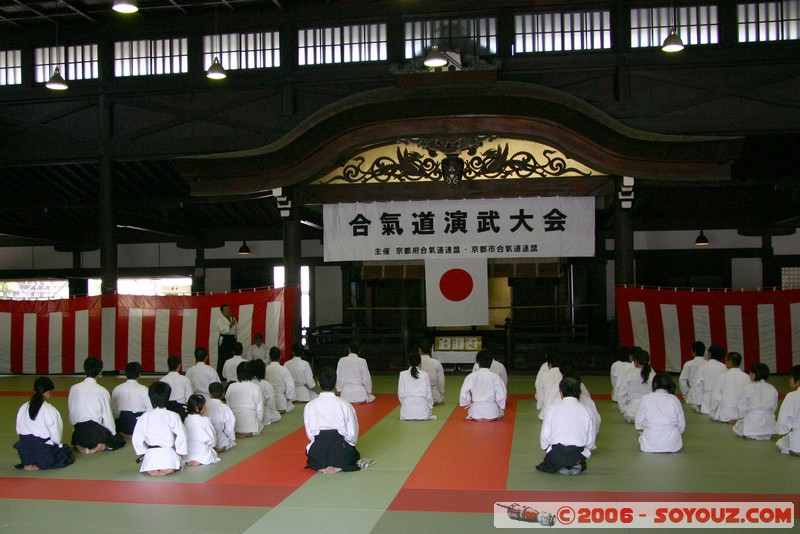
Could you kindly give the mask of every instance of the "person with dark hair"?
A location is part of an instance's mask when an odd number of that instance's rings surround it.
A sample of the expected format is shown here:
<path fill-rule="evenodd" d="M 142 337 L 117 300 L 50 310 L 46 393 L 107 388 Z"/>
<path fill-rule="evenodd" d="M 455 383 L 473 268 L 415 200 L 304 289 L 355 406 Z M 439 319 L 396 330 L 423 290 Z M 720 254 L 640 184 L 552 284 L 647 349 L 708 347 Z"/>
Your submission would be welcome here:
<path fill-rule="evenodd" d="M 292 402 L 295 396 L 295 388 L 294 379 L 289 371 L 280 364 L 281 352 L 278 347 L 270 347 L 269 354 L 270 361 L 266 368 L 265 378 L 273 386 L 275 397 L 275 406 L 280 413 L 288 413 L 294 410 L 294 406 Z"/>
<path fill-rule="evenodd" d="M 463 382 L 459 397 L 459 405 L 467 409 L 468 413 L 467 419 L 479 421 L 495 421 L 503 417 L 507 395 L 506 386 L 497 374 L 491 372 L 490 367 L 493 359 L 491 353 L 485 349 L 478 352 L 476 359 L 480 369 L 469 374 Z"/>
<path fill-rule="evenodd" d="M 653 371 L 650 365 L 650 356 L 648 352 L 640 349 L 634 354 L 633 361 L 634 367 L 627 372 L 620 382 L 620 389 L 618 406 L 627 421 L 633 423 L 639 408 L 640 401 L 642 396 L 653 391 L 652 386 L 654 375 Z"/>
<path fill-rule="evenodd" d="M 206 399 L 201 395 L 194 394 L 189 397 L 187 404 L 188 415 L 185 421 L 185 425 L 187 437 L 187 452 L 184 456 L 184 461 L 187 466 L 209 465 L 221 461 L 216 451 L 216 432 L 210 419 L 204 416 L 206 409 Z"/>
<path fill-rule="evenodd" d="M 705 344 L 701 341 L 697 340 L 692 344 L 691 349 L 692 358 L 685 363 L 679 377 L 679 387 L 686 403 L 692 405 L 702 405 L 702 399 L 698 397 L 698 391 L 693 389 L 693 386 L 697 372 L 706 362 L 705 354 L 706 348 Z"/>
<path fill-rule="evenodd" d="M 38 377 L 34 382 L 34 392 L 29 401 L 23 404 L 18 411 L 16 419 L 16 429 L 19 439 L 14 445 L 21 462 L 14 467 L 28 471 L 32 471 L 67 467 L 74 462 L 74 456 L 72 451 L 69 447 L 65 447 L 62 442 L 63 424 L 61 416 L 57 409 L 47 402 L 51 396 L 55 386 L 51 379 L 47 377 Z"/>
<path fill-rule="evenodd" d="M 221 375 L 228 383 L 236 382 L 238 379 L 238 373 L 237 369 L 242 362 L 246 362 L 242 355 L 243 351 L 243 345 L 235 341 L 233 349 L 233 355 L 225 363 Z"/>
<path fill-rule="evenodd" d="M 235 416 L 235 437 L 249 437 L 259 435 L 263 429 L 264 409 L 265 400 L 260 388 L 252 379 L 253 377 L 250 362 L 241 361 L 237 369 L 237 381 L 230 384 L 225 394 L 228 405 Z"/>
<path fill-rule="evenodd" d="M 506 386 L 507 388 L 508 381 L 508 377 L 507 372 L 505 367 L 502 363 L 497 360 L 493 358 L 490 367 L 490 371 L 491 371 L 498 375 Z M 477 371 L 479 367 L 476 361 L 471 371 Z"/>
<path fill-rule="evenodd" d="M 579 402 L 581 387 L 581 379 L 576 375 L 570 374 L 563 377 L 558 386 L 562 399 L 549 405 L 545 410 L 540 436 L 541 448 L 546 451 L 543 461 L 535 467 L 538 471 L 550 473 L 558 473 L 564 475 L 577 475 L 586 470 L 586 459 L 591 456 L 591 452 L 595 447 L 595 437 L 597 433 L 593 417 L 588 408 Z"/>
<path fill-rule="evenodd" d="M 375 397 L 372 393 L 372 382 L 366 359 L 361 357 L 361 346 L 358 341 L 352 340 L 349 345 L 349 352 L 347 356 L 341 358 L 337 365 L 337 378 L 336 389 L 339 391 L 342 398 L 353 404 L 370 403 L 374 401 Z"/>
<path fill-rule="evenodd" d="M 595 419 L 595 426 L 599 429 L 601 419 L 595 404 L 592 399 L 590 393 L 582 381 L 579 388 L 581 388 L 579 400 L 590 409 Z M 544 412 L 549 405 L 561 399 L 560 391 L 557 383 L 554 387 L 550 387 L 546 393 L 542 402 L 543 407 L 538 414 L 538 418 L 542 421 Z M 562 359 L 557 369 L 561 378 L 570 375 L 579 376 L 575 370 L 572 360 Z"/>
<path fill-rule="evenodd" d="M 188 445 L 186 431 L 179 415 L 167 409 L 167 404 L 171 395 L 171 387 L 168 382 L 156 381 L 149 385 L 148 392 L 153 409 L 142 415 L 137 422 L 132 438 L 132 444 L 137 455 L 137 463 L 141 463 L 140 472 L 145 472 L 154 477 L 166 476 L 180 469 L 183 465 L 182 456 L 188 453 Z"/>
<path fill-rule="evenodd" d="M 152 408 L 148 394 L 148 388 L 138 382 L 142 372 L 142 367 L 140 363 L 135 361 L 126 363 L 125 372 L 127 380 L 113 389 L 111 396 L 111 404 L 117 430 L 120 434 L 129 439 L 133 432 L 138 417 Z"/>
<path fill-rule="evenodd" d="M 611 400 L 618 403 L 619 385 L 619 380 L 629 369 L 633 367 L 632 363 L 634 351 L 634 347 L 620 347 L 618 360 L 611 364 L 610 373 L 610 378 L 612 387 Z"/>
<path fill-rule="evenodd" d="M 412 353 L 409 357 L 410 368 L 401 372 L 399 376 L 398 387 L 398 397 L 401 405 L 400 412 L 400 419 L 414 421 L 436 419 L 432 412 L 433 400 L 429 376 L 425 371 L 420 369 L 421 359 L 419 353 Z"/>
<path fill-rule="evenodd" d="M 262 393 L 264 400 L 264 406 L 262 424 L 267 425 L 278 422 L 282 419 L 281 413 L 278 412 L 275 401 L 275 391 L 272 385 L 266 378 L 266 372 L 267 366 L 263 360 L 258 359 L 248 362 L 252 377 L 251 380 L 258 385 Z"/>
<path fill-rule="evenodd" d="M 235 345 L 237 341 L 237 330 L 238 324 L 236 319 L 233 315 L 228 304 L 222 304 L 219 309 L 221 315 L 217 320 L 217 329 L 219 334 L 218 341 L 218 357 L 216 369 L 219 376 L 224 376 L 223 368 L 225 364 L 234 354 Z M 234 365 L 234 374 L 236 368 Z"/>
<path fill-rule="evenodd" d="M 72 386 L 69 391 L 68 401 L 69 419 L 74 428 L 72 438 L 72 443 L 82 454 L 92 454 L 105 450 L 117 450 L 125 445 L 125 438 L 116 432 L 116 426 L 112 412 L 109 392 L 97 383 L 97 378 L 102 374 L 103 362 L 99 358 L 89 357 L 84 360 L 84 370 L 86 377 L 83 381 Z"/>
<path fill-rule="evenodd" d="M 295 388 L 295 402 L 307 402 L 317 397 L 317 393 L 313 390 L 316 386 L 310 364 L 302 358 L 304 350 L 302 344 L 296 343 L 292 345 L 292 353 L 293 357 L 284 363 L 284 367 L 289 371 L 293 379 Z"/>
<path fill-rule="evenodd" d="M 675 387 L 672 377 L 669 373 L 663 371 L 655 373 L 652 385 L 653 392 L 643 395 L 635 420 L 635 428 L 641 432 L 639 439 L 641 452 L 666 453 L 678 452 L 682 447 L 682 440 L 681 435 L 685 429 L 685 417 L 680 400 L 674 395 Z"/>
<path fill-rule="evenodd" d="M 191 381 L 180 373 L 181 363 L 182 365 L 181 357 L 177 356 L 170 356 L 166 359 L 169 371 L 165 376 L 161 377 L 160 381 L 170 384 L 171 390 L 171 395 L 167 405 L 167 409 L 174 412 L 180 416 L 183 422 L 187 414 L 186 405 L 188 398 L 192 395 L 193 387 Z"/>
<path fill-rule="evenodd" d="M 215 437 L 216 443 L 215 450 L 219 453 L 230 449 L 236 446 L 235 437 L 235 416 L 229 407 L 223 402 L 224 396 L 224 386 L 219 382 L 214 382 L 209 385 L 209 393 L 211 397 L 206 403 L 205 416 L 210 420 L 215 431 Z"/>
<path fill-rule="evenodd" d="M 778 392 L 772 385 L 767 382 L 770 373 L 767 365 L 761 362 L 753 362 L 750 367 L 750 373 L 751 383 L 745 386 L 743 394 L 739 401 L 739 410 L 740 418 L 733 427 L 733 432 L 739 436 L 757 440 L 771 440 L 773 435 L 776 431 L 776 423 L 775 414 L 778 404 Z"/>
<path fill-rule="evenodd" d="M 710 414 L 711 410 L 711 398 L 715 387 L 719 378 L 726 370 L 726 366 L 722 361 L 726 353 L 725 349 L 719 345 L 713 344 L 708 347 L 708 360 L 699 367 L 694 377 L 695 379 L 690 393 L 695 401 L 700 401 L 698 405 L 693 405 L 696 410 L 704 414 Z"/>
<path fill-rule="evenodd" d="M 256 333 L 254 336 L 254 343 L 251 345 L 244 351 L 243 356 L 247 361 L 251 361 L 259 359 L 267 363 L 268 361 L 268 348 L 264 343 L 264 337 L 262 333 Z"/>
<path fill-rule="evenodd" d="M 305 405 L 304 412 L 304 424 L 309 443 L 306 447 L 307 461 L 306 468 L 329 474 L 341 471 L 356 471 L 363 467 L 369 467 L 375 463 L 370 460 L 362 460 L 359 452 L 356 447 L 359 431 L 358 419 L 355 410 L 350 402 L 335 395 L 334 390 L 337 380 L 337 374 L 332 368 L 324 367 L 319 374 L 320 395 Z"/>
<path fill-rule="evenodd" d="M 428 339 L 423 339 L 419 341 L 417 349 L 421 359 L 420 369 L 424 371 L 428 374 L 430 380 L 432 396 L 434 405 L 442 404 L 444 402 L 445 386 L 445 376 L 442 364 L 437 360 L 431 357 L 431 351 L 434 344 Z"/>
<path fill-rule="evenodd" d="M 536 390 L 535 397 L 537 401 L 537 409 L 539 412 L 539 418 L 541 419 L 543 415 L 543 411 L 549 394 L 553 388 L 558 392 L 558 385 L 563 377 L 560 368 L 561 359 L 560 355 L 554 352 L 549 352 L 546 356 L 547 371 L 542 375 L 541 379 L 537 376 Z M 553 398 L 552 394 L 549 398 Z"/>
<path fill-rule="evenodd" d="M 185 376 L 191 383 L 193 393 L 202 395 L 207 399 L 211 398 L 207 387 L 214 382 L 220 382 L 220 377 L 215 369 L 206 363 L 208 356 L 208 352 L 205 347 L 197 347 L 194 352 L 195 364 L 186 371 Z"/>
<path fill-rule="evenodd" d="M 740 353 L 730 351 L 726 357 L 726 371 L 719 378 L 712 394 L 710 413 L 711 419 L 733 424 L 739 419 L 738 403 L 750 379 L 740 368 L 742 357 Z"/>
<path fill-rule="evenodd" d="M 776 433 L 783 436 L 775 443 L 782 453 L 796 456 L 800 456 L 800 365 L 795 365 L 789 371 L 789 385 L 792 390 L 785 397 L 781 406 L 777 422 L 777 429 Z"/>

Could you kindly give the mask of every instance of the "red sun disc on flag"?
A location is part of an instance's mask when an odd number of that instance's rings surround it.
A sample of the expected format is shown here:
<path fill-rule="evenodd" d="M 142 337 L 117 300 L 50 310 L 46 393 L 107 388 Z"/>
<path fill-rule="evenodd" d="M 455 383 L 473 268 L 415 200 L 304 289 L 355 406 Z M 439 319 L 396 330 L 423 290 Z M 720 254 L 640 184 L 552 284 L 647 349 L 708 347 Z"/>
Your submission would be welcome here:
<path fill-rule="evenodd" d="M 447 299 L 451 301 L 457 302 L 465 300 L 473 292 L 474 282 L 471 275 L 463 269 L 455 268 L 447 271 L 440 277 L 439 287 L 442 295 Z"/>

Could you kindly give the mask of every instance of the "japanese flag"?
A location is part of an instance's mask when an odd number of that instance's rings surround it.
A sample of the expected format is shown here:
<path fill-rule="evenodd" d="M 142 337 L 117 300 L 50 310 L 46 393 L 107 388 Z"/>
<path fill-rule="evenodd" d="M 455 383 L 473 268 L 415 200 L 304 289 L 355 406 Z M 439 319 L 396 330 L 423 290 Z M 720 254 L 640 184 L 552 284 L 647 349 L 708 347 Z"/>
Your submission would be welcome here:
<path fill-rule="evenodd" d="M 427 317 L 427 326 L 468 326 L 488 324 L 488 292 L 487 263 L 486 259 L 459 259 L 457 260 L 425 260 Z"/>

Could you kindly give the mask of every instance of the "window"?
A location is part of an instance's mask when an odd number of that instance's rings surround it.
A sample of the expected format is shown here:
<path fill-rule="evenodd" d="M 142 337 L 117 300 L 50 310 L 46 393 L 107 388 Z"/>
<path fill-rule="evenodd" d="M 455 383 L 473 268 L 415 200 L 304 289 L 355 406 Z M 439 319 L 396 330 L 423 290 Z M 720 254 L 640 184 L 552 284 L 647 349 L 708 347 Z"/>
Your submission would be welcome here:
<path fill-rule="evenodd" d="M 387 31 L 385 23 L 364 25 L 309 29 L 298 30 L 298 65 L 303 66 L 308 65 L 376 61 L 387 60 Z"/>
<path fill-rule="evenodd" d="M 95 79 L 99 78 L 98 63 L 98 44 L 89 45 L 63 46 L 56 47 L 36 48 L 34 52 L 35 69 L 34 74 L 36 83 L 44 83 L 48 81 L 56 66 L 60 66 L 62 76 L 67 80 L 76 80 Z"/>
<path fill-rule="evenodd" d="M 307 266 L 301 266 L 300 294 L 301 312 L 301 327 L 306 328 L 310 327 L 310 268 Z M 274 288 L 280 288 L 285 286 L 285 270 L 283 266 L 274 266 L 273 271 Z"/>
<path fill-rule="evenodd" d="M 188 72 L 188 38 L 177 38 L 173 39 L 145 40 L 114 42 L 114 54 L 115 76 L 120 77 L 184 73 Z"/>
<path fill-rule="evenodd" d="M 597 49 L 611 49 L 611 23 L 609 11 L 594 11 L 596 12 L 544 13 L 520 15 L 515 16 L 515 40 L 514 53 L 546 52 Z"/>
<path fill-rule="evenodd" d="M 204 52 L 203 56 L 204 70 L 208 69 L 212 63 L 214 57 L 219 57 L 222 66 L 227 70 L 272 68 L 280 66 L 280 53 L 279 32 L 244 33 L 235 33 L 204 36 L 203 40 Z"/>
<path fill-rule="evenodd" d="M 738 5 L 737 11 L 739 42 L 759 42 L 785 40 L 795 40 L 800 39 L 800 0 L 783 0 L 785 1 L 757 2 Z"/>
<path fill-rule="evenodd" d="M 21 84 L 21 76 L 22 72 L 21 65 L 21 50 L 0 50 L 0 85 L 16 85 Z"/>
<path fill-rule="evenodd" d="M 64 299 L 69 298 L 69 285 L 67 280 L 40 280 L 36 281 L 0 281 L 0 298 L 6 299 L 27 300 L 50 299 Z"/>
<path fill-rule="evenodd" d="M 782 289 L 800 289 L 800 267 L 781 267 Z"/>
<path fill-rule="evenodd" d="M 474 19 L 457 19 L 414 21 L 405 23 L 405 59 L 411 59 L 424 56 L 434 44 L 443 49 L 456 51 L 463 55 L 485 56 L 497 54 L 497 18 L 476 18 Z"/>
<path fill-rule="evenodd" d="M 718 44 L 718 18 L 716 5 L 690 6 L 679 7 L 674 10 L 670 7 L 631 9 L 631 48 L 660 47 L 672 28 L 676 26 L 683 43 L 687 45 Z"/>
<path fill-rule="evenodd" d="M 127 295 L 161 296 L 176 295 L 191 295 L 192 278 L 174 277 L 172 278 L 158 278 L 118 279 L 117 284 L 117 293 Z M 101 295 L 101 279 L 89 279 L 88 284 L 89 287 L 88 292 L 89 296 Z"/>

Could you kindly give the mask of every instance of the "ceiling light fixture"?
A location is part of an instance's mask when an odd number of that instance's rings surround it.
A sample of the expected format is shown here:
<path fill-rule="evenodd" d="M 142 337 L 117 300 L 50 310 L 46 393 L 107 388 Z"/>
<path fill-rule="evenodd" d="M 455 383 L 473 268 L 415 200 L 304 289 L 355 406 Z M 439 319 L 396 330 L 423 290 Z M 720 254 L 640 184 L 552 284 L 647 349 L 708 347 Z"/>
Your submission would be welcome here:
<path fill-rule="evenodd" d="M 424 66 L 431 68 L 443 67 L 448 64 L 448 60 L 443 53 L 439 49 L 438 45 L 433 45 L 424 60 Z"/>
<path fill-rule="evenodd" d="M 684 49 L 684 45 L 680 36 L 678 33 L 678 27 L 679 25 L 677 8 L 673 4 L 672 9 L 672 22 L 669 33 L 663 42 L 662 47 L 662 51 L 670 53 L 678 52 Z"/>
<path fill-rule="evenodd" d="M 251 254 L 251 251 L 249 247 L 246 243 L 246 241 L 243 241 L 242 244 L 239 249 L 238 252 L 239 255 L 247 255 Z"/>
<path fill-rule="evenodd" d="M 55 61 L 55 67 L 51 76 L 45 85 L 48 89 L 61 91 L 68 89 L 68 85 L 61 74 L 60 67 L 60 58 L 59 35 L 59 27 L 57 19 L 55 22 L 56 26 Z"/>
<path fill-rule="evenodd" d="M 206 72 L 208 79 L 218 80 L 226 78 L 227 76 L 226 72 L 219 59 L 217 48 L 217 42 L 219 39 L 219 48 L 221 51 L 221 37 L 218 32 L 218 23 L 217 8 L 216 4 L 214 9 L 215 21 L 215 33 L 212 37 L 212 53 L 214 57 L 212 63 Z"/>
<path fill-rule="evenodd" d="M 695 246 L 709 246 L 710 243 L 708 239 L 705 235 L 703 231 L 701 230 L 698 236 L 695 241 Z"/>
<path fill-rule="evenodd" d="M 130 14 L 138 12 L 138 2 L 135 0 L 115 0 L 113 6 L 113 10 L 119 13 L 126 14 Z"/>

